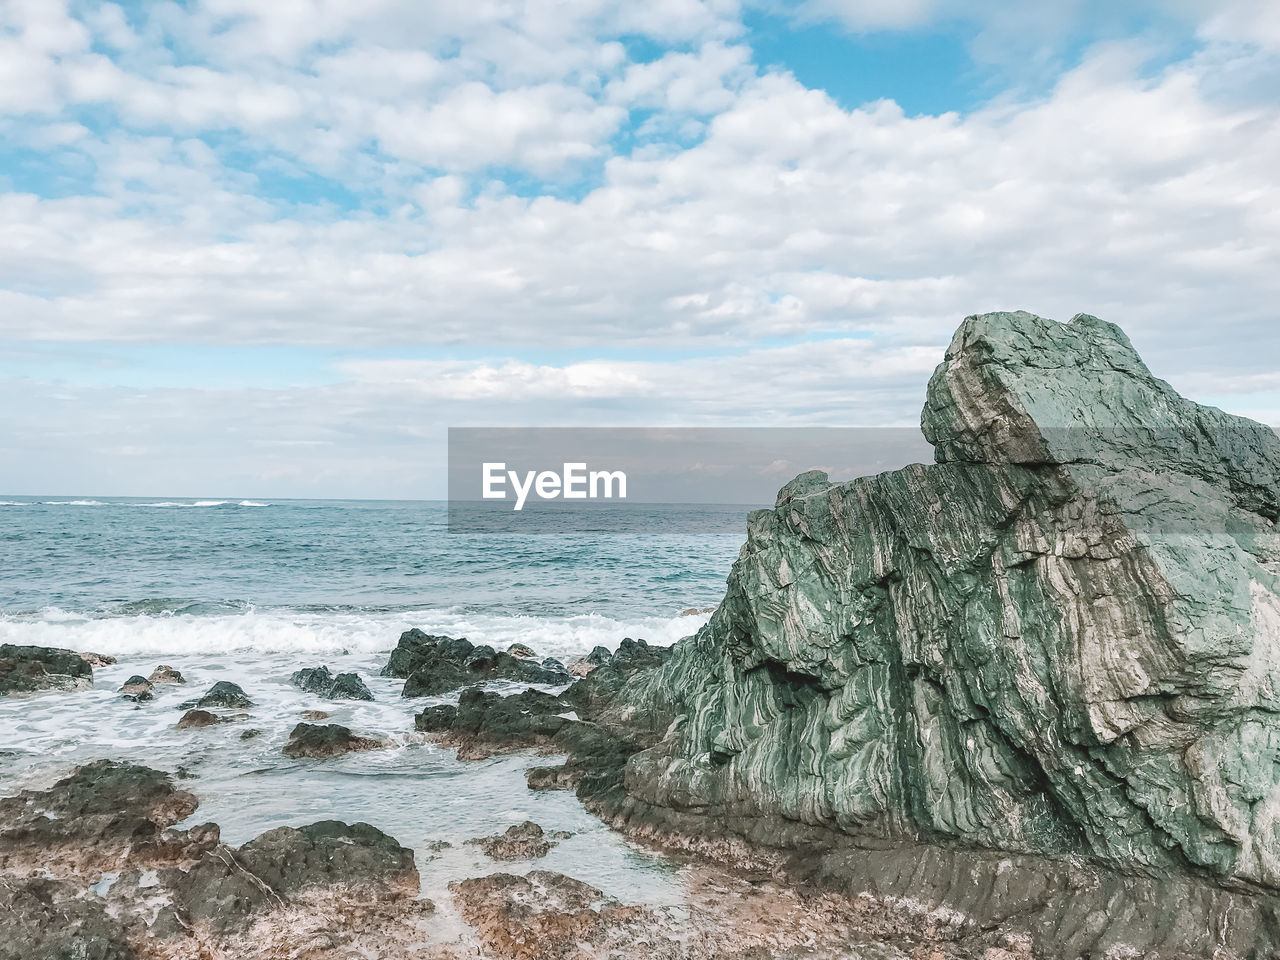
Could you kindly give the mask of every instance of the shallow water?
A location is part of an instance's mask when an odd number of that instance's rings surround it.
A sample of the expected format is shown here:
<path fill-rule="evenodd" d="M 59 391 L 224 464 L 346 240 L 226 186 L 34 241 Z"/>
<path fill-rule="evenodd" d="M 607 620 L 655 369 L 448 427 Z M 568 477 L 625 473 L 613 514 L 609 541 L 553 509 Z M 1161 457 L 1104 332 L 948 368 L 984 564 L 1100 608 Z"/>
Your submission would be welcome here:
<path fill-rule="evenodd" d="M 529 766 L 554 762 L 554 758 L 523 755 L 464 762 L 413 732 L 413 715 L 429 704 L 456 701 L 456 697 L 401 699 L 402 680 L 378 677 L 386 653 L 355 652 L 314 658 L 336 672 L 359 672 L 376 698 L 374 702 L 330 701 L 305 693 L 288 682 L 292 671 L 312 663 L 284 653 L 260 654 L 250 659 L 208 654 L 166 658 L 189 682 L 181 685 L 155 685 L 155 700 L 135 705 L 116 692 L 129 675 L 150 673 L 158 663 L 155 657 L 125 656 L 116 664 L 95 669 L 95 688 L 77 693 L 48 692 L 30 697 L 0 699 L 0 730 L 5 730 L 0 775 L 6 794 L 20 787 L 44 787 L 76 765 L 102 757 L 134 761 L 179 774 L 181 786 L 197 794 L 201 806 L 183 826 L 212 821 L 220 825 L 224 842 L 237 845 L 269 829 L 327 819 L 369 822 L 415 850 L 424 897 L 446 899 L 448 882 L 464 877 L 535 866 L 567 873 L 601 888 L 608 895 L 656 904 L 677 904 L 680 898 L 676 867 L 664 858 L 631 846 L 585 811 L 571 792 L 529 792 L 522 772 Z M 280 752 L 303 710 L 323 710 L 355 732 L 392 740 L 391 748 L 322 760 L 292 760 Z M 537 864 L 495 864 L 465 840 L 498 833 L 528 818 L 548 830 L 573 832 Z M 238 682 L 255 702 L 249 719 L 202 729 L 178 730 L 179 706 L 223 679 Z M 490 688 L 515 693 L 525 687 L 494 682 Z M 251 728 L 262 733 L 245 741 L 240 735 Z M 438 852 L 432 845 L 440 840 L 452 845 Z"/>
<path fill-rule="evenodd" d="M 552 759 L 519 755 L 465 763 L 413 733 L 413 713 L 453 697 L 403 700 L 400 681 L 377 676 L 401 631 L 414 626 L 504 648 L 517 641 L 565 660 L 631 636 L 666 645 L 695 631 L 708 615 L 680 616 L 682 609 L 715 604 L 746 525 L 742 507 L 716 515 L 734 531 L 610 536 L 467 537 L 447 534 L 442 504 L 202 501 L 11 497 L 0 509 L 0 642 L 56 646 L 116 656 L 119 663 L 95 669 L 93 690 L 0 700 L 0 792 L 48 785 L 78 764 L 103 757 L 135 761 L 176 773 L 201 802 L 190 823 L 217 822 L 227 843 L 240 844 L 268 829 L 330 818 L 371 823 L 415 850 L 424 895 L 445 904 L 450 880 L 500 871 L 521 873 L 533 866 L 568 873 L 628 902 L 680 903 L 678 868 L 664 857 L 632 847 L 585 812 L 571 792 L 529 792 L 522 771 Z M 389 738 L 392 748 L 325 760 L 291 760 L 280 752 L 302 711 L 319 709 L 360 734 Z M 574 834 L 536 863 L 494 864 L 465 840 L 498 833 L 525 819 Z M 194 730 L 176 730 L 179 707 L 223 678 L 241 684 L 255 704 L 247 721 Z M 376 699 L 373 703 L 322 700 L 288 683 L 294 670 L 321 665 L 362 675 Z M 154 701 L 136 705 L 116 691 L 131 674 L 148 675 L 163 662 L 184 673 L 186 685 L 156 685 Z M 656 507 L 653 528 L 670 529 Z M 245 729 L 261 730 L 260 736 L 242 741 Z M 508 693 L 523 687 L 493 684 Z"/>

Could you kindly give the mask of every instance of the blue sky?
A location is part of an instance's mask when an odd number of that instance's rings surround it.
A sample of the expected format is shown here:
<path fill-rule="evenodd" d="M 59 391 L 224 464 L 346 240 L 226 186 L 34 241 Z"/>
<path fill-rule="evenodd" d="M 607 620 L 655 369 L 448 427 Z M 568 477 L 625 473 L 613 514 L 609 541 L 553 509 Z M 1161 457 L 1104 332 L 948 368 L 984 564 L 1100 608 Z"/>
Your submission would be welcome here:
<path fill-rule="evenodd" d="M 268 496 L 436 496 L 445 428 L 455 424 L 912 424 L 929 374 L 959 320 L 982 309 L 1023 308 L 1064 320 L 1083 310 L 1121 323 L 1155 370 L 1191 396 L 1280 423 L 1279 302 L 1280 12 L 1261 0 L 1051 4 L 862 0 L 466 3 L 204 0 L 177 3 L 10 0 L 0 14 L 0 492 Z"/>

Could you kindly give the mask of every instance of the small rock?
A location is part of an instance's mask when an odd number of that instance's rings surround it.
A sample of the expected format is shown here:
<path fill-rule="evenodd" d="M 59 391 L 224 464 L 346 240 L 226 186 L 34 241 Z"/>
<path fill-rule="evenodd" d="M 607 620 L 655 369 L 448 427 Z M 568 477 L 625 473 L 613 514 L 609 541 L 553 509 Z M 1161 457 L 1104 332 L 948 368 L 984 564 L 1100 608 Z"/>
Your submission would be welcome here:
<path fill-rule="evenodd" d="M 382 740 L 357 736 L 347 727 L 337 724 L 318 724 L 299 723 L 292 731 L 288 742 L 282 752 L 291 758 L 326 758 L 345 754 L 386 748 L 389 744 Z"/>
<path fill-rule="evenodd" d="M 139 675 L 134 675 L 129 678 L 119 690 L 124 698 L 137 702 L 149 701 L 153 699 L 152 686 L 151 682 Z"/>
<path fill-rule="evenodd" d="M 508 647 L 507 652 L 513 656 L 523 659 L 531 659 L 537 657 L 532 649 L 523 643 L 515 642 Z"/>
<path fill-rule="evenodd" d="M 545 838 L 544 832 L 541 826 L 531 821 L 524 822 L 510 827 L 501 835 L 468 840 L 467 843 L 480 846 L 485 855 L 495 860 L 505 861 L 537 859 L 545 856 L 555 844 Z"/>
<path fill-rule="evenodd" d="M 155 684 L 161 683 L 172 684 L 182 684 L 186 682 L 182 674 L 174 668 L 168 665 L 160 665 L 155 668 L 148 679 L 150 683 Z"/>
<path fill-rule="evenodd" d="M 326 719 L 331 715 L 328 712 L 319 710 L 302 710 L 299 715 L 303 720 L 312 721 L 316 721 Z"/>
<path fill-rule="evenodd" d="M 345 699 L 365 701 L 372 701 L 374 698 L 361 678 L 356 673 L 344 673 L 334 676 L 325 665 L 296 671 L 290 678 L 292 683 L 305 691 L 329 699 Z"/>
<path fill-rule="evenodd" d="M 261 735 L 262 731 L 255 728 L 244 730 L 240 735 L 240 740 L 248 740 L 253 739 Z"/>
<path fill-rule="evenodd" d="M 217 707 L 236 709 L 246 709 L 253 706 L 252 701 L 238 685 L 229 681 L 217 681 L 205 695 L 195 701 L 189 701 L 180 705 L 181 709 Z"/>
<path fill-rule="evenodd" d="M 201 728 L 243 720 L 250 716 L 246 713 L 239 713 L 227 715 L 220 715 L 199 708 L 187 710 L 177 723 L 177 729 L 190 729 Z"/>
<path fill-rule="evenodd" d="M 78 655 L 92 667 L 100 667 L 113 665 L 117 662 L 116 658 L 106 655 L 89 652 L 80 652 Z"/>

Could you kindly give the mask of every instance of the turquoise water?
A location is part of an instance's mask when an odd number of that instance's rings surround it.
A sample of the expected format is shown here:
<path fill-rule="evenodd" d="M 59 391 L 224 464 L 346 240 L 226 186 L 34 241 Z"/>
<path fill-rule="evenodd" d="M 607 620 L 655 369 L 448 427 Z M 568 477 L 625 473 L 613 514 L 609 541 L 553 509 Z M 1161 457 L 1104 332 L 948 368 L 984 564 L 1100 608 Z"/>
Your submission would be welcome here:
<path fill-rule="evenodd" d="M 570 793 L 529 793 L 521 771 L 546 758 L 510 757 L 469 764 L 412 734 L 414 711 L 449 698 L 402 700 L 399 681 L 377 676 L 400 633 L 411 625 L 502 647 L 519 640 L 544 656 L 570 657 L 630 636 L 665 644 L 696 631 L 708 615 L 681 612 L 715 605 L 745 533 L 745 507 L 705 507 L 692 525 L 686 508 L 632 507 L 625 534 L 449 535 L 445 504 L 401 502 L 160 500 L 78 497 L 0 497 L 0 642 L 59 646 L 115 656 L 119 663 L 95 669 L 94 690 L 0 699 L 0 793 L 48 784 L 77 764 L 100 757 L 126 758 L 178 773 L 202 801 L 192 822 L 217 821 L 227 842 L 240 843 L 272 827 L 332 818 L 369 821 L 417 850 L 424 895 L 446 900 L 449 880 L 501 870 L 462 841 L 500 831 L 526 818 L 575 834 L 536 865 L 572 874 L 624 899 L 673 904 L 681 899 L 677 871 L 668 860 L 630 846 L 585 813 Z M 323 709 L 358 733 L 387 738 L 391 749 L 323 761 L 292 761 L 280 752 L 302 710 Z M 238 682 L 255 702 L 249 719 L 202 730 L 177 731 L 178 705 L 223 678 Z M 288 682 L 293 670 L 318 664 L 363 675 L 377 699 L 372 703 L 328 702 L 303 693 Z M 132 673 L 147 675 L 161 662 L 177 667 L 190 681 L 182 687 L 158 687 L 155 702 L 124 702 L 116 691 Z M 440 855 L 430 847 L 437 839 L 454 844 Z"/>

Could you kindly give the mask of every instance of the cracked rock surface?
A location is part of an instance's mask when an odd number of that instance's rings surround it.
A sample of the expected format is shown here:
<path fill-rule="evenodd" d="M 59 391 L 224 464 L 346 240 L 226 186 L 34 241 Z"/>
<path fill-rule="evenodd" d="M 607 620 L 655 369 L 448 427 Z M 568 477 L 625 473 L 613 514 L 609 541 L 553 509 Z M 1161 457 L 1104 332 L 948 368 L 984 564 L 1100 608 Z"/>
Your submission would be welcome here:
<path fill-rule="evenodd" d="M 1150 373 L 1120 328 L 1084 314 L 1064 325 L 1025 313 L 996 313 L 966 319 L 930 382 L 921 424 L 938 462 L 833 485 L 822 473 L 803 474 L 783 487 L 774 509 L 754 512 L 723 601 L 706 626 L 659 667 L 634 673 L 583 709 L 584 717 L 663 731 L 659 743 L 630 756 L 621 787 L 600 791 L 596 808 L 635 832 L 816 850 L 807 872 L 850 889 L 918 895 L 998 919 L 1020 911 L 1041 924 L 1037 942 L 1064 957 L 1124 948 L 1265 956 L 1278 949 L 1275 890 L 1280 887 L 1280 442 L 1271 428 L 1188 401 Z M 594 673 L 574 700 L 589 701 Z"/>

